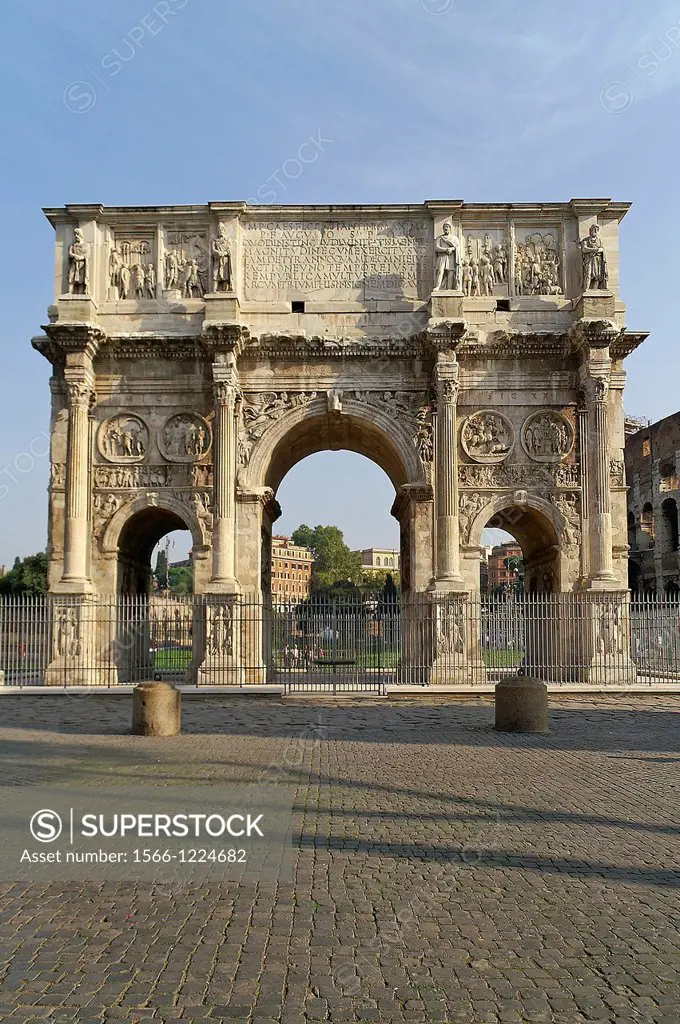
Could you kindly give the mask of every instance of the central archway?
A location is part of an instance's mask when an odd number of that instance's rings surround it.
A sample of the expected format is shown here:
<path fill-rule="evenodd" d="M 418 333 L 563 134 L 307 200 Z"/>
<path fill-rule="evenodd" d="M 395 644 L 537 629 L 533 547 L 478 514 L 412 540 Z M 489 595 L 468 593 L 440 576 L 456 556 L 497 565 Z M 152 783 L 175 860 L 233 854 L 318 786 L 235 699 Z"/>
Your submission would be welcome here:
<path fill-rule="evenodd" d="M 402 591 L 423 592 L 431 581 L 433 570 L 432 536 L 433 532 L 431 464 L 423 462 L 414 440 L 414 424 L 407 416 L 397 417 L 387 404 L 382 408 L 354 397 L 345 398 L 335 393 L 314 399 L 306 405 L 284 411 L 270 426 L 239 473 L 238 548 L 238 577 L 245 589 L 260 597 L 267 593 L 272 527 L 281 513 L 276 497 L 280 483 L 292 467 L 309 456 L 324 451 L 346 450 L 365 456 L 383 470 L 392 482 L 396 496 L 391 512 L 400 523 L 400 545 L 402 569 Z"/>
<path fill-rule="evenodd" d="M 248 648 L 247 663 L 254 666 L 253 679 L 261 664 L 263 673 L 271 679 L 271 597 L 270 574 L 273 527 L 282 512 L 276 497 L 281 482 L 290 469 L 307 457 L 323 451 L 349 451 L 364 456 L 381 468 L 392 482 L 396 496 L 391 510 L 400 525 L 400 580 L 404 599 L 427 590 L 433 575 L 433 495 L 430 481 L 431 463 L 423 461 L 415 437 L 419 426 L 405 411 L 402 415 L 390 400 L 392 393 L 386 392 L 377 404 L 362 400 L 353 393 L 346 399 L 340 391 L 316 396 L 305 404 L 278 412 L 254 445 L 238 475 L 237 502 L 237 574 L 245 601 L 253 600 L 263 607 L 262 629 L 252 628 L 245 642 Z"/>

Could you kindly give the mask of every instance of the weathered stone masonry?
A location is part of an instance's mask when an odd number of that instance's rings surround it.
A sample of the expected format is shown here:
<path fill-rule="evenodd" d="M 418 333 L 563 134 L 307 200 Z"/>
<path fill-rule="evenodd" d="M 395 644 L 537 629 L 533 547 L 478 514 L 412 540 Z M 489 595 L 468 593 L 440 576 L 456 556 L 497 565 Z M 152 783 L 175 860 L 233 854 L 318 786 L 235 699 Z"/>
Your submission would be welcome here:
<path fill-rule="evenodd" d="M 241 203 L 149 208 L 68 207 L 46 211 L 56 233 L 55 298 L 44 333 L 32 342 L 53 364 L 49 582 L 52 593 L 81 597 L 145 592 L 153 546 L 168 530 L 187 527 L 193 536 L 196 591 L 230 601 L 261 598 L 279 484 L 292 465 L 315 451 L 343 448 L 363 453 L 384 468 L 395 486 L 405 592 L 464 595 L 479 587 L 478 548 L 483 527 L 503 524 L 523 545 L 528 589 L 538 592 L 595 591 L 620 595 L 627 587 L 626 481 L 624 475 L 623 360 L 646 336 L 627 329 L 618 286 L 618 227 L 629 206 L 607 200 L 573 200 L 569 203 L 485 205 L 442 200 L 413 206 L 251 207 Z"/>

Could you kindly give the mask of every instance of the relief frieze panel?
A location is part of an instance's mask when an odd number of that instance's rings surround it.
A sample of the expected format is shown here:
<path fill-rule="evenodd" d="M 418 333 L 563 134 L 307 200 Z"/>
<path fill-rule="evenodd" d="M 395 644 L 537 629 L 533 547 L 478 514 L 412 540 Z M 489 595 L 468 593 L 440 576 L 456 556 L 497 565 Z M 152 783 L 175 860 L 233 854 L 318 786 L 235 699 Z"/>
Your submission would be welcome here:
<path fill-rule="evenodd" d="M 109 298 L 113 300 L 146 299 L 156 299 L 157 285 L 156 263 L 154 254 L 155 242 L 154 231 L 130 231 L 122 235 L 117 233 L 110 249 L 108 270 L 109 280 Z"/>
<path fill-rule="evenodd" d="M 207 231 L 182 231 L 178 230 L 169 232 L 166 238 L 166 247 L 163 270 L 164 288 L 169 291 L 179 291 L 184 298 L 202 298 L 205 293 L 211 290 L 208 240 Z"/>
<path fill-rule="evenodd" d="M 575 436 L 574 429 L 567 419 L 560 413 L 554 410 L 542 410 L 532 414 L 526 419 L 522 427 L 520 436 L 523 449 L 530 459 L 537 462 L 557 462 L 567 457 L 573 451 Z"/>
<path fill-rule="evenodd" d="M 98 451 L 109 462 L 139 462 L 143 460 L 147 452 L 149 444 L 149 430 L 145 422 L 137 414 L 120 413 L 106 420 L 100 425 L 97 435 Z"/>
<path fill-rule="evenodd" d="M 94 487 L 100 489 L 120 490 L 133 489 L 145 489 L 163 487 L 195 487 L 212 485 L 212 464 L 193 464 L 188 466 L 162 465 L 145 465 L 127 465 L 107 466 L 99 465 L 94 467 Z"/>
<path fill-rule="evenodd" d="M 558 228 L 537 230 L 532 228 L 517 228 L 515 238 L 514 281 L 514 291 L 516 295 L 560 295 L 562 291 L 562 270 Z"/>
<path fill-rule="evenodd" d="M 500 229 L 490 229 L 485 231 L 468 231 L 465 237 L 461 276 L 463 295 L 470 297 L 486 297 L 498 294 L 508 294 L 508 248 L 504 232 Z"/>
<path fill-rule="evenodd" d="M 202 416 L 194 413 L 181 413 L 170 416 L 159 433 L 158 442 L 160 453 L 171 462 L 191 462 L 204 457 L 210 449 L 212 444 L 212 435 L 210 426 Z"/>
<path fill-rule="evenodd" d="M 501 463 L 508 457 L 515 443 L 515 435 L 512 423 L 505 415 L 493 410 L 481 410 L 471 415 L 465 420 L 461 429 L 461 443 L 467 455 L 476 462 L 488 464 Z"/>
<path fill-rule="evenodd" d="M 289 393 L 285 391 L 267 392 L 255 395 L 244 395 L 241 412 L 241 426 L 238 439 L 238 461 L 241 466 L 246 466 L 256 445 L 263 436 L 269 425 L 276 421 L 282 414 L 295 408 L 307 406 L 317 398 L 317 392 L 307 392 Z"/>
<path fill-rule="evenodd" d="M 523 487 L 550 488 L 580 487 L 580 476 L 578 464 L 545 465 L 506 463 L 501 465 L 459 465 L 458 476 L 460 486 L 485 490 Z"/>

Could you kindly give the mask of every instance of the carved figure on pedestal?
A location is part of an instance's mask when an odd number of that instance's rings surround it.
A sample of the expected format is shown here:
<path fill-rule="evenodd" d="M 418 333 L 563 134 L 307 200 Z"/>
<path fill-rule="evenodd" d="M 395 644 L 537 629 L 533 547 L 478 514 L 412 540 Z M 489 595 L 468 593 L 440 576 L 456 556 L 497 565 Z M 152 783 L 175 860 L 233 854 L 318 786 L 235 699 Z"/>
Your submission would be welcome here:
<path fill-rule="evenodd" d="M 62 657 L 77 657 L 80 653 L 81 645 L 79 625 L 77 611 L 73 608 L 66 608 L 58 610 L 56 626 L 56 654 Z"/>
<path fill-rule="evenodd" d="M 464 623 L 461 609 L 457 607 L 450 607 L 442 606 L 440 613 L 440 617 L 437 627 L 437 655 L 457 654 L 461 655 L 465 652 L 464 629 Z"/>
<path fill-rule="evenodd" d="M 111 250 L 109 258 L 109 282 L 111 289 L 116 289 L 116 296 L 120 295 L 120 272 L 122 260 L 118 249 L 114 246 Z"/>
<path fill-rule="evenodd" d="M 87 294 L 89 286 L 89 273 L 90 245 L 83 240 L 83 231 L 79 228 L 74 228 L 74 240 L 68 250 L 68 261 L 69 265 L 68 276 L 68 290 L 70 294 Z"/>
<path fill-rule="evenodd" d="M 508 258 L 505 243 L 501 243 L 495 247 L 493 262 L 493 267 L 496 281 L 503 284 L 507 279 L 507 270 Z"/>
<path fill-rule="evenodd" d="M 583 291 L 594 290 L 608 290 L 608 271 L 606 255 L 600 236 L 600 230 L 598 224 L 592 224 L 587 237 L 581 240 L 580 244 L 582 253 L 583 273 Z"/>
<path fill-rule="evenodd" d="M 207 643 L 208 653 L 212 655 L 224 654 L 229 655 L 233 654 L 233 646 L 232 611 L 228 605 L 217 605 L 213 610 L 211 626 Z"/>
<path fill-rule="evenodd" d="M 460 256 L 459 239 L 453 234 L 452 225 L 448 222 L 444 222 L 442 229 L 442 234 L 435 239 L 435 290 L 460 290 Z"/>
<path fill-rule="evenodd" d="M 619 608 L 603 607 L 599 617 L 598 630 L 598 646 L 601 653 L 606 656 L 620 653 L 622 648 L 620 612 Z"/>
<path fill-rule="evenodd" d="M 177 251 L 170 249 L 165 255 L 165 288 L 169 290 L 179 288 L 180 261 Z"/>
<path fill-rule="evenodd" d="M 228 292 L 233 290 L 232 279 L 232 268 L 230 248 L 225 225 L 221 222 L 218 229 L 219 233 L 218 237 L 212 241 L 212 278 L 213 292 L 224 291 Z"/>

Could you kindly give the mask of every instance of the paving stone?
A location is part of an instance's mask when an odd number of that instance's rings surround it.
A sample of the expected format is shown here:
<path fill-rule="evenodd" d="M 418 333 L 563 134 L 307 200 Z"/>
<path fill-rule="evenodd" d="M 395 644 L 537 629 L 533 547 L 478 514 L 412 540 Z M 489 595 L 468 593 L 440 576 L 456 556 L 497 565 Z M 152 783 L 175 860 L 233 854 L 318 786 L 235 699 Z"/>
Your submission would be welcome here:
<path fill-rule="evenodd" d="M 678 795 L 680 697 L 576 698 L 552 700 L 552 734 L 538 737 L 494 733 L 492 704 L 480 700 L 330 701 L 313 704 L 212 696 L 184 702 L 184 735 L 145 745 L 129 735 L 128 701 L 103 695 L 76 702 L 57 694 L 4 699 L 0 721 L 0 750 L 5 784 L 95 783 L 140 784 L 212 784 L 251 779 L 270 765 L 288 765 L 286 779 L 294 792 L 294 879 L 276 887 L 187 883 L 171 898 L 142 883 L 0 884 L 0 1019 L 25 1024 L 37 1021 L 186 1024 L 219 1020 L 260 1024 L 308 1024 L 321 1021 L 441 1021 L 445 1024 L 573 1024 L 677 1021 L 680 1002 L 680 937 L 678 933 Z M 291 745 L 300 751 L 292 768 Z"/>

